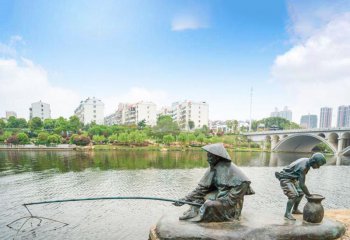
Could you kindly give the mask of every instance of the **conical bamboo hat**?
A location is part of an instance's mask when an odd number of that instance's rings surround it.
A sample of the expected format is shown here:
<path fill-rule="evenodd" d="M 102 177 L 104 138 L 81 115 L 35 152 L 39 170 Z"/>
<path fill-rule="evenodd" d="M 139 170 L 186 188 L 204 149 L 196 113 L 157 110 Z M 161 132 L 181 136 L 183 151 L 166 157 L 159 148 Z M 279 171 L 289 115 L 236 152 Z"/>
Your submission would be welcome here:
<path fill-rule="evenodd" d="M 216 143 L 214 144 L 210 144 L 202 147 L 202 149 L 217 156 L 219 156 L 230 161 L 231 161 L 231 159 L 223 144 L 224 143 Z"/>

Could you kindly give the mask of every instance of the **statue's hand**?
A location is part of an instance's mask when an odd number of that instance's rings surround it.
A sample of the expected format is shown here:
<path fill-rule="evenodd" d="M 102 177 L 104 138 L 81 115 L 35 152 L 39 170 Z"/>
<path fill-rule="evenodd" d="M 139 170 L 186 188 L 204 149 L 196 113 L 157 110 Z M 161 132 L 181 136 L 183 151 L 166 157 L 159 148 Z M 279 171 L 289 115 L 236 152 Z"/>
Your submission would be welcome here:
<path fill-rule="evenodd" d="M 186 199 L 182 199 L 184 198 L 180 199 L 172 204 L 175 206 L 181 206 L 185 204 L 183 203 L 178 201 L 186 201 Z"/>

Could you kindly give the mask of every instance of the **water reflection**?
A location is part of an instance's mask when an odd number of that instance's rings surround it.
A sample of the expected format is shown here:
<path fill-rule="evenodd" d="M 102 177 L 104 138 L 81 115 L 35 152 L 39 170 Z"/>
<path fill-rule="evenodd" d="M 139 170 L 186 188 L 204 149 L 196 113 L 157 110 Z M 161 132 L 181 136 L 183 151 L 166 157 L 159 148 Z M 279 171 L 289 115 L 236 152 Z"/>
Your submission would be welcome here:
<path fill-rule="evenodd" d="M 34 171 L 35 172 L 52 169 L 61 172 L 67 172 L 71 171 L 78 172 L 90 168 L 94 168 L 102 170 L 119 169 L 147 169 L 151 168 L 162 169 L 181 169 L 202 168 L 207 167 L 206 154 L 204 151 L 169 151 L 165 152 L 155 151 L 106 151 L 86 152 L 62 151 L 0 151 L 0 171 L 3 174 L 9 174 Z M 271 167 L 284 166 L 301 157 L 309 157 L 311 154 L 293 153 L 278 153 L 256 152 L 235 152 L 231 151 L 230 154 L 233 162 L 239 166 L 267 166 Z M 328 156 L 327 165 L 350 165 L 350 157 Z"/>

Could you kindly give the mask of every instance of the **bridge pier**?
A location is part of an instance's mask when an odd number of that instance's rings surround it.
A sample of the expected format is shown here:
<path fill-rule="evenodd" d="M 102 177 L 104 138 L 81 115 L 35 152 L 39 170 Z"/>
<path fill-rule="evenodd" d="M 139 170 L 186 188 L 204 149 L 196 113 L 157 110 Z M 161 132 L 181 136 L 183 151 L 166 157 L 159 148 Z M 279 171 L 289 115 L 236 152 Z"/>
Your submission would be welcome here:
<path fill-rule="evenodd" d="M 341 154 L 344 148 L 344 139 L 345 138 L 342 137 L 338 138 L 338 144 L 337 155 Z"/>

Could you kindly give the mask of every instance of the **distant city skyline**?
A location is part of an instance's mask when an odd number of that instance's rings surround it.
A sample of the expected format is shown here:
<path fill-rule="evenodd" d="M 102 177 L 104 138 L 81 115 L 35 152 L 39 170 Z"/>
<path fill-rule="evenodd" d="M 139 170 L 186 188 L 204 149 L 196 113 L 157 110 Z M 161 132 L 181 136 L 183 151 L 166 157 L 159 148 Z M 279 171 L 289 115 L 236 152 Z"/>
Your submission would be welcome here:
<path fill-rule="evenodd" d="M 138 0 L 71 2 L 2 0 L 0 11 L 0 113 L 15 111 L 18 117 L 28 118 L 28 106 L 39 99 L 50 104 L 53 118 L 71 116 L 80 100 L 93 95 L 104 102 L 106 115 L 114 112 L 120 102 L 152 101 L 159 106 L 168 106 L 175 101 L 206 101 L 210 106 L 209 115 L 211 120 L 228 119 L 247 120 L 250 116 L 250 88 L 254 88 L 252 104 L 252 119 L 266 118 L 275 106 L 288 106 L 293 112 L 293 121 L 298 123 L 301 116 L 310 112 L 317 113 L 324 105 L 336 109 L 342 105 L 349 105 L 350 73 L 350 64 L 347 60 L 350 53 L 350 2 L 341 0 L 327 1 L 277 0 L 240 2 L 225 0 L 219 3 L 207 0 L 166 2 L 158 0 L 143 1 Z M 334 109 L 332 125 L 336 124 L 337 113 Z"/>

